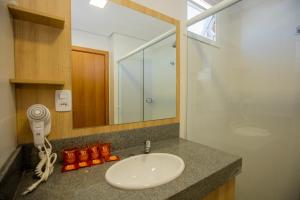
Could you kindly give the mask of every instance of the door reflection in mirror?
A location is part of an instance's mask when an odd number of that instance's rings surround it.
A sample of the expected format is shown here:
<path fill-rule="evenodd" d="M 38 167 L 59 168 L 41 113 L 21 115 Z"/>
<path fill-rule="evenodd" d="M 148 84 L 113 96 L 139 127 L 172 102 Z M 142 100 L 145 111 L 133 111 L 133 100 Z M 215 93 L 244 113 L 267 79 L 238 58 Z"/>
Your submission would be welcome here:
<path fill-rule="evenodd" d="M 82 52 L 78 52 L 76 55 L 80 53 L 80 60 L 73 57 L 72 66 L 77 75 L 75 76 L 73 72 L 72 83 L 72 90 L 78 93 L 73 94 L 73 128 L 79 128 L 91 126 L 97 126 L 128 123 L 170 118 L 176 118 L 176 35 L 175 26 L 162 20 L 126 7 L 112 1 L 108 1 L 107 5 L 103 8 L 91 6 L 88 1 L 76 0 L 72 0 L 72 46 L 76 46 L 76 48 L 88 49 L 90 52 L 89 56 Z M 96 58 L 90 60 L 92 53 L 99 52 L 105 52 L 109 55 L 107 65 L 104 70 L 100 70 Z M 102 77 L 101 81 L 97 80 L 97 77 Z"/>

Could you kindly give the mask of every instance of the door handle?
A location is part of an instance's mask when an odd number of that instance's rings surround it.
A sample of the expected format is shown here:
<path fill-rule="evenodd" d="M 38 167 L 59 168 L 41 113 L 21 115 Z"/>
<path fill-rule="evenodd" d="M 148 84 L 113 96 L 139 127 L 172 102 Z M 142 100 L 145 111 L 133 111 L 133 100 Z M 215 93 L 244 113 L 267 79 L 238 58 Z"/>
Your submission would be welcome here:
<path fill-rule="evenodd" d="M 145 101 L 147 103 L 152 103 L 153 101 L 153 99 L 151 98 L 146 98 Z"/>

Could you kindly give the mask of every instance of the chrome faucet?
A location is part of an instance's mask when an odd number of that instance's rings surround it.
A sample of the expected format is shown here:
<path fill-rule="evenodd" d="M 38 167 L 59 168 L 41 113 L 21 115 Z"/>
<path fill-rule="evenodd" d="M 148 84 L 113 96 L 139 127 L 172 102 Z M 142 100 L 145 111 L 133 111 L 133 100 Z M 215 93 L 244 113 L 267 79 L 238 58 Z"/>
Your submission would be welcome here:
<path fill-rule="evenodd" d="M 144 153 L 146 154 L 150 153 L 151 149 L 151 141 L 150 140 L 146 140 L 145 143 L 144 149 Z"/>

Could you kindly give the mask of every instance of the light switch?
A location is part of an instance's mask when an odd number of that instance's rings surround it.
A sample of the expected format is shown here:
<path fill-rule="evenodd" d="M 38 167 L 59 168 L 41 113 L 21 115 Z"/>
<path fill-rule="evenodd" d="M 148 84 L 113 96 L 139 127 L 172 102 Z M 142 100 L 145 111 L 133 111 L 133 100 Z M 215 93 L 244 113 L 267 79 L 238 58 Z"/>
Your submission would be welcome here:
<path fill-rule="evenodd" d="M 55 93 L 55 103 L 56 111 L 59 112 L 64 112 L 71 111 L 72 109 L 72 101 L 71 90 L 56 90 Z"/>
<path fill-rule="evenodd" d="M 59 95 L 59 98 L 62 99 L 66 99 L 67 98 L 65 92 L 61 92 Z"/>

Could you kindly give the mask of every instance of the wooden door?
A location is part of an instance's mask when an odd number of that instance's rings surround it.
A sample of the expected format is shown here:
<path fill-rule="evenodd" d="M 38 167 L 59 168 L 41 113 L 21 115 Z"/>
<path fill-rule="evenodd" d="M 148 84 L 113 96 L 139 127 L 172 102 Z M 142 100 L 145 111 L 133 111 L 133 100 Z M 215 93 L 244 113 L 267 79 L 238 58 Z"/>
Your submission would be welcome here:
<path fill-rule="evenodd" d="M 72 47 L 72 86 L 73 108 L 73 128 L 77 128 L 108 125 L 108 110 L 109 106 L 108 95 L 108 67 L 108 52 L 78 47 Z"/>

